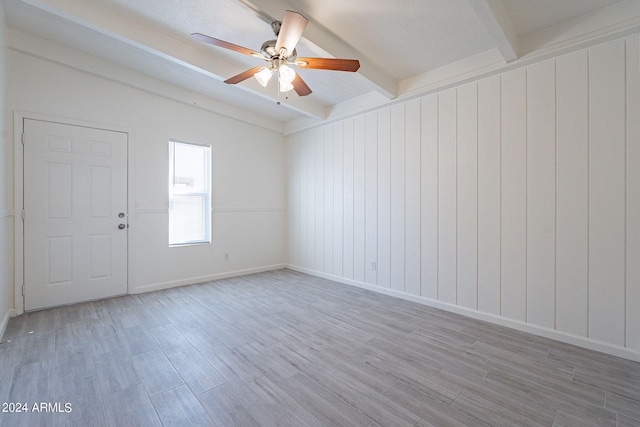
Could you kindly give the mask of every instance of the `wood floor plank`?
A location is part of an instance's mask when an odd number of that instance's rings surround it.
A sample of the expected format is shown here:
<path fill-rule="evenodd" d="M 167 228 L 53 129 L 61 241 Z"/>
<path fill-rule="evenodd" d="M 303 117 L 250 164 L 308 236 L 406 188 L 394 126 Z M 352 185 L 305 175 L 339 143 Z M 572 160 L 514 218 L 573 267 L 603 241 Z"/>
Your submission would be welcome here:
<path fill-rule="evenodd" d="M 51 402 L 60 404 L 60 408 L 69 411 L 64 413 L 56 414 L 55 421 L 55 426 L 98 426 L 107 424 L 107 417 L 104 406 L 104 401 L 99 382 L 96 376 L 80 378 L 74 375 L 65 375 L 62 380 L 58 381 L 55 397 Z"/>
<path fill-rule="evenodd" d="M 134 367 L 138 375 L 145 387 L 149 395 L 152 396 L 183 384 L 184 382 L 182 378 L 177 372 L 171 363 L 160 350 L 148 352 L 133 356 L 132 359 Z"/>
<path fill-rule="evenodd" d="M 548 389 L 550 394 L 556 393 L 560 396 L 571 396 L 597 406 L 603 407 L 605 395 L 604 391 L 588 385 L 560 377 L 555 377 L 545 372 L 541 372 L 533 367 L 528 371 L 524 369 L 515 369 L 503 363 L 491 363 L 492 368 L 486 378 L 494 379 L 499 378 L 509 378 L 534 387 L 539 387 Z"/>
<path fill-rule="evenodd" d="M 18 343 L 12 341 L 0 344 L 0 380 L 12 380 L 13 378 L 15 369 L 20 359 L 20 353 L 21 349 Z"/>
<path fill-rule="evenodd" d="M 203 393 L 197 397 L 203 407 L 208 413 L 212 421 L 212 426 L 219 427 L 241 426 L 252 427 L 260 427 L 261 423 L 240 403 L 244 398 L 240 388 L 243 385 L 234 385 L 227 383 L 221 386 Z"/>
<path fill-rule="evenodd" d="M 535 395 L 526 392 L 530 397 L 522 398 L 517 392 L 521 384 L 493 384 L 484 380 L 478 381 L 471 377 L 466 376 L 464 372 L 450 372 L 446 367 L 433 380 L 435 384 L 440 383 L 444 386 L 457 385 L 461 393 L 456 400 L 459 406 L 464 401 L 463 407 L 459 409 L 474 417 L 474 408 L 481 396 L 490 412 L 478 419 L 490 424 L 497 422 L 504 423 L 502 418 L 493 419 L 491 415 L 491 407 L 496 413 L 505 410 L 528 417 L 534 424 L 545 425 L 550 424 L 555 414 L 555 408 L 549 407 L 546 401 L 542 403 L 534 398 L 529 398 Z M 457 400 L 464 395 L 461 401 Z M 516 423 L 511 425 L 520 425 Z"/>
<path fill-rule="evenodd" d="M 561 409 L 568 413 L 587 419 L 596 419 L 607 420 L 607 422 L 615 421 L 615 413 L 599 405 L 588 402 L 566 390 L 559 390 L 529 381 L 494 370 L 491 370 L 487 375 L 487 382 L 494 384 L 498 383 L 507 387 L 510 391 L 510 397 L 520 396 L 520 400 L 526 397 L 534 397 L 536 404 L 542 404 L 546 408 Z"/>
<path fill-rule="evenodd" d="M 195 348 L 177 328 L 171 324 L 154 327 L 148 330 L 151 336 L 152 336 L 165 354 L 169 355 L 176 352 L 195 350 Z"/>
<path fill-rule="evenodd" d="M 628 417 L 622 414 L 618 413 L 617 422 L 617 427 L 637 427 L 639 425 L 639 420 Z"/>
<path fill-rule="evenodd" d="M 220 345 L 212 349 L 202 352 L 203 356 L 220 372 L 227 382 L 234 384 L 245 384 L 263 376 L 262 372 L 241 354 L 230 349 L 223 345 Z"/>
<path fill-rule="evenodd" d="M 551 376 L 567 380 L 572 378 L 575 371 L 573 367 L 547 359 L 541 360 L 536 360 L 520 357 L 517 353 L 478 341 L 473 346 L 476 351 L 488 357 L 487 365 L 491 366 L 498 364 L 509 366 L 515 369 L 526 371 L 534 372 L 539 375 Z"/>
<path fill-rule="evenodd" d="M 11 389 L 10 389 L 7 402 L 25 402 L 30 404 L 34 402 L 39 402 L 54 395 L 55 389 L 55 384 L 49 382 L 49 367 L 51 361 L 45 360 L 19 366 L 15 369 L 15 373 Z"/>
<path fill-rule="evenodd" d="M 270 427 L 282 426 L 301 427 L 322 427 L 322 423 L 294 399 L 279 389 L 275 384 L 265 377 L 262 377 L 241 386 L 241 390 L 243 397 L 240 403 L 260 422 L 261 426 Z"/>
<path fill-rule="evenodd" d="M 156 343 L 145 328 L 140 325 L 133 326 L 118 330 L 118 333 L 121 338 L 121 340 L 127 347 L 130 354 L 135 356 L 136 355 L 159 349 L 158 345 Z"/>
<path fill-rule="evenodd" d="M 138 314 L 140 310 L 138 307 L 127 307 L 118 311 L 117 314 L 113 320 L 114 322 L 114 326 L 118 329 L 125 329 L 137 327 L 141 325 L 142 323 L 141 319 Z"/>
<path fill-rule="evenodd" d="M 140 383 L 140 380 L 132 362 L 130 355 L 120 352 L 114 351 L 95 356 L 95 360 L 98 379 L 101 385 L 101 390 L 105 396 L 127 389 Z"/>
<path fill-rule="evenodd" d="M 318 370 L 328 372 L 334 371 L 334 367 L 327 363 L 318 356 L 318 352 L 306 345 L 306 344 L 295 339 L 290 338 L 274 346 L 270 346 L 270 351 L 276 357 L 301 371 L 305 372 L 308 370 L 314 372 Z"/>
<path fill-rule="evenodd" d="M 207 329 L 201 324 L 197 322 L 191 322 L 187 323 L 174 323 L 173 325 L 189 342 L 193 346 L 197 349 L 202 352 L 212 349 L 222 344 L 222 340 L 211 331 Z"/>
<path fill-rule="evenodd" d="M 613 427 L 617 424 L 611 424 L 611 421 L 607 422 L 597 419 L 592 419 L 586 420 L 583 418 L 566 412 L 559 409 L 552 425 L 552 427 L 574 427 L 578 426 L 583 427 L 597 427 L 608 426 Z"/>
<path fill-rule="evenodd" d="M 433 392 L 426 394 L 402 382 L 398 382 L 383 393 L 387 397 L 423 419 L 416 426 L 432 426 L 436 427 L 452 425 L 467 426 L 489 425 L 490 424 L 482 423 L 478 419 L 468 415 L 465 412 L 452 408 L 452 403 L 456 400 Z"/>
<path fill-rule="evenodd" d="M 309 334 L 297 328 L 295 324 L 288 324 L 284 325 L 278 325 L 277 329 L 287 336 L 282 338 L 279 342 L 271 345 L 276 345 L 280 342 L 290 339 L 294 340 L 314 351 L 320 351 L 328 346 L 328 342 L 323 338 L 313 333 Z"/>
<path fill-rule="evenodd" d="M 87 351 L 71 346 L 68 349 L 64 348 L 59 351 L 51 358 L 50 375 L 59 378 L 65 378 L 69 377 L 73 380 L 77 380 L 95 376 L 96 374 L 96 360 L 94 355 Z"/>
<path fill-rule="evenodd" d="M 302 374 L 296 374 L 296 375 L 285 379 L 277 384 L 277 387 L 294 399 L 308 411 L 312 414 L 325 425 L 362 427 L 367 426 L 371 423 L 371 419 L 367 417 L 344 401 L 320 386 L 319 384 Z"/>
<path fill-rule="evenodd" d="M 622 396 L 615 393 L 607 392 L 605 400 L 605 407 L 609 409 L 625 416 L 636 420 L 639 426 L 640 424 L 640 401 Z"/>
<path fill-rule="evenodd" d="M 121 351 L 124 345 L 114 326 L 108 324 L 106 325 L 99 325 L 94 328 L 93 327 L 91 343 L 92 351 L 96 354 L 102 354 L 112 352 L 117 352 Z"/>
<path fill-rule="evenodd" d="M 153 427 L 162 425 L 143 385 L 137 384 L 107 396 L 105 396 L 105 410 L 107 415 L 108 425 L 115 427 L 145 426 Z"/>
<path fill-rule="evenodd" d="M 195 396 L 225 383 L 226 381 L 222 374 L 212 365 L 195 349 L 192 349 L 179 352 L 173 352 L 167 355 L 169 360 Z"/>
<path fill-rule="evenodd" d="M 278 354 L 272 351 L 271 347 L 266 347 L 257 342 L 252 342 L 237 347 L 233 350 L 247 360 L 261 372 L 263 376 L 267 377 L 272 381 L 277 382 L 294 375 L 301 371 Z"/>
<path fill-rule="evenodd" d="M 558 363 L 562 363 L 569 364 L 577 369 L 588 371 L 592 369 L 596 372 L 609 373 L 616 375 L 628 376 L 636 379 L 640 378 L 640 363 L 594 351 L 586 351 L 582 348 L 562 343 L 557 343 L 550 340 L 546 342 L 551 342 L 556 344 L 549 344 L 549 350 L 547 355 L 547 359 L 558 361 Z M 540 343 L 546 340 L 539 339 Z"/>
<path fill-rule="evenodd" d="M 363 386 L 354 380 L 342 376 L 337 378 L 331 374 L 320 373 L 312 376 L 312 379 L 340 399 L 382 425 L 405 426 L 414 426 L 420 419 L 420 417 L 389 399 Z"/>
<path fill-rule="evenodd" d="M 427 365 L 417 364 L 408 364 L 399 359 L 387 354 L 388 355 L 365 356 L 363 362 L 375 369 L 376 369 L 420 389 L 423 388 L 429 390 L 433 388 L 432 377 L 440 372 L 441 368 L 433 368 Z M 458 396 L 460 390 L 456 387 L 444 387 L 437 385 L 437 390 L 453 399 Z"/>
<path fill-rule="evenodd" d="M 627 371 L 618 371 L 577 368 L 574 377 L 574 381 L 607 390 L 626 397 L 632 399 L 640 401 L 640 381 L 635 372 Z"/>
<path fill-rule="evenodd" d="M 208 426 L 212 424 L 211 418 L 193 394 L 187 385 L 182 385 L 151 397 L 152 403 L 164 427 L 203 426 Z"/>
<path fill-rule="evenodd" d="M 205 328 L 211 333 L 220 339 L 221 342 L 229 348 L 234 348 L 243 344 L 247 344 L 254 339 L 234 326 L 235 323 L 229 323 L 213 324 L 216 322 L 210 322 L 209 325 L 205 324 Z"/>
<path fill-rule="evenodd" d="M 45 361 L 55 352 L 55 334 L 40 330 L 37 332 L 27 334 L 20 341 L 21 349 L 21 353 L 18 365 L 19 366 L 31 364 L 35 362 Z"/>
<path fill-rule="evenodd" d="M 464 390 L 453 404 L 451 408 L 464 412 L 465 414 L 491 426 L 525 426 L 538 427 L 547 426 L 549 422 L 539 421 L 529 418 L 492 401 L 487 400 L 481 395 L 470 393 Z"/>
<path fill-rule="evenodd" d="M 0 402 L 8 402 L 8 397 L 13 381 L 13 379 L 0 379 Z"/>
<path fill-rule="evenodd" d="M 71 401 L 73 414 L 23 414 L 19 418 L 0 413 L 0 425 L 50 426 L 65 425 L 151 426 L 156 425 L 271 426 L 355 426 L 542 425 L 567 426 L 616 425 L 620 427 L 640 426 L 640 364 L 392 297 L 287 270 L 280 270 L 241 277 L 29 313 L 11 319 L 0 345 L 0 401 Z"/>
<path fill-rule="evenodd" d="M 349 378 L 378 393 L 381 393 L 395 383 L 397 378 L 373 367 L 363 362 L 357 355 L 340 351 L 333 351 L 333 349 L 326 349 L 318 354 L 319 357 L 334 367 L 333 376 L 344 376 Z"/>

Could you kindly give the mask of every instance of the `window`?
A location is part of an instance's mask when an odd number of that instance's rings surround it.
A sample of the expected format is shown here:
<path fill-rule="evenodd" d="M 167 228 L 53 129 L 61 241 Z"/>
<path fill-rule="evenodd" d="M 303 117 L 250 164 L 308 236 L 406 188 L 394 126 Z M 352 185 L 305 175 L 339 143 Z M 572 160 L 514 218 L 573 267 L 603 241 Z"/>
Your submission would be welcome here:
<path fill-rule="evenodd" d="M 174 246 L 211 243 L 211 146 L 203 145 L 169 140 L 169 245 Z"/>

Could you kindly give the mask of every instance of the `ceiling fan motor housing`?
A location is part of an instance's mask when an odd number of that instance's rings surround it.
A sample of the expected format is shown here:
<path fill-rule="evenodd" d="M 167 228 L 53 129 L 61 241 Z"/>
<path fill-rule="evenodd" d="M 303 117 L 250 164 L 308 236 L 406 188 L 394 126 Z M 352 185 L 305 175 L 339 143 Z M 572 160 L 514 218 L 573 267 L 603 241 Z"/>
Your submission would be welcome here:
<path fill-rule="evenodd" d="M 297 57 L 297 51 L 295 48 L 292 53 L 285 58 L 282 57 L 279 52 L 277 52 L 275 48 L 277 40 L 268 40 L 262 44 L 260 51 L 267 59 L 273 59 L 278 58 L 283 59 L 287 59 L 294 62 Z"/>

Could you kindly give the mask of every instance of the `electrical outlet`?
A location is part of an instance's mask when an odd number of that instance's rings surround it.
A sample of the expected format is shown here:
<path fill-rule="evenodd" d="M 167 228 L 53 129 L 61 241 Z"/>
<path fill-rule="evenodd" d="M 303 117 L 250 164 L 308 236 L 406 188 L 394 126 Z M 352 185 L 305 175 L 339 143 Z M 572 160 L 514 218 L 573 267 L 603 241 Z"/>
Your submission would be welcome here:
<path fill-rule="evenodd" d="M 375 262 L 371 262 L 371 266 L 370 269 L 375 271 L 377 267 L 377 263 Z"/>
<path fill-rule="evenodd" d="M 224 256 L 224 261 L 229 261 L 229 253 L 225 253 Z"/>

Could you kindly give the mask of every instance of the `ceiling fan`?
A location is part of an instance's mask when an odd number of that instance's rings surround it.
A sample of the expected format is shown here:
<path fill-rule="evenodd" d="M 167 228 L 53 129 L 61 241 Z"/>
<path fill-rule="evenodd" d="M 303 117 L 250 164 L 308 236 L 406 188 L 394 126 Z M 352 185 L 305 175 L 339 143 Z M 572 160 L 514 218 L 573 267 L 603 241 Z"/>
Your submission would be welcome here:
<path fill-rule="evenodd" d="M 313 92 L 291 66 L 302 68 L 356 72 L 360 67 L 359 60 L 347 59 L 297 57 L 296 46 L 309 20 L 299 13 L 287 10 L 284 17 L 283 21 L 276 21 L 272 23 L 272 28 L 277 39 L 264 42 L 259 52 L 202 34 L 196 33 L 190 34 L 193 39 L 248 55 L 263 59 L 269 63 L 265 66 L 258 66 L 243 72 L 224 81 L 228 84 L 236 84 L 254 76 L 264 88 L 273 75 L 277 71 L 279 92 L 287 92 L 293 89 L 299 96 L 306 96 Z"/>

